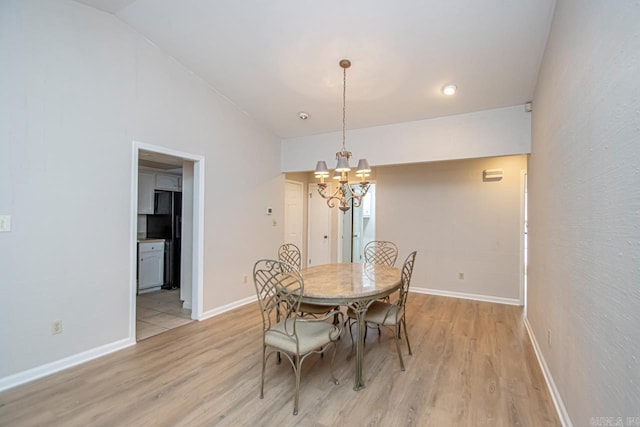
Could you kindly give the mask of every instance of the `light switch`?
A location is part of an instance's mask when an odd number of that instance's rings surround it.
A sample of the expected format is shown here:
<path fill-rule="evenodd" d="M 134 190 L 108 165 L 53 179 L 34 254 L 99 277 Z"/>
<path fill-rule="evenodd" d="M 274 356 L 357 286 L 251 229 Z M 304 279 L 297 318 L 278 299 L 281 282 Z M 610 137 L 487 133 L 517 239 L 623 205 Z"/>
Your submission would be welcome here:
<path fill-rule="evenodd" d="M 0 232 L 10 232 L 11 230 L 11 216 L 9 215 L 0 215 Z"/>

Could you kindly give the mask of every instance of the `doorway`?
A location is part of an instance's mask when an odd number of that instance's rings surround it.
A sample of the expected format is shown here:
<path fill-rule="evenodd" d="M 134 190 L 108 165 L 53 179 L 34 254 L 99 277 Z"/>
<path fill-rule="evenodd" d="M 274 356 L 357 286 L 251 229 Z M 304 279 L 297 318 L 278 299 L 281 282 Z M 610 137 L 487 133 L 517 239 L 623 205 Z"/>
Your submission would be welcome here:
<path fill-rule="evenodd" d="M 134 141 L 133 146 L 132 182 L 131 259 L 130 337 L 133 341 L 145 338 L 200 318 L 202 313 L 202 283 L 203 243 L 202 234 L 204 187 L 204 157 Z M 138 252 L 138 241 L 145 243 L 153 239 L 147 238 L 147 217 L 169 214 L 160 211 L 157 195 L 154 205 L 153 197 L 157 191 L 164 197 L 169 192 L 173 193 L 173 199 L 181 206 L 172 205 L 172 218 L 169 232 L 171 245 L 164 245 L 166 238 L 161 239 L 164 248 L 170 248 L 174 252 L 165 253 L 166 264 L 158 265 L 158 269 L 164 270 L 163 281 L 160 286 L 150 288 L 148 292 L 139 292 L 137 272 L 140 259 Z M 149 175 L 154 175 L 149 204 L 144 206 L 144 186 L 149 184 Z M 144 331 L 138 329 L 140 317 L 145 317 Z M 177 188 L 171 188 L 172 182 L 180 179 L 182 184 Z"/>
<path fill-rule="evenodd" d="M 291 180 L 285 180 L 285 185 L 284 200 L 285 204 L 284 215 L 284 243 L 294 243 L 302 252 L 301 261 L 302 267 L 306 267 L 306 248 L 304 247 L 303 234 L 304 226 L 303 222 L 304 204 L 304 183 Z"/>
<path fill-rule="evenodd" d="M 351 209 L 340 216 L 339 224 L 340 232 L 340 243 L 339 241 L 340 253 L 339 258 L 341 262 L 350 262 L 359 263 L 363 262 L 363 249 L 365 244 L 371 241 L 375 240 L 375 185 L 373 182 L 359 207 L 355 207 L 353 201 L 351 203 Z M 360 186 L 352 185 L 354 191 Z"/>
<path fill-rule="evenodd" d="M 309 184 L 308 193 L 309 200 L 308 205 L 308 237 L 307 244 L 308 248 L 307 257 L 307 266 L 312 266 L 331 263 L 331 217 L 332 209 L 327 206 L 326 200 L 321 197 L 318 193 L 318 185 L 314 183 Z M 327 191 L 331 191 L 330 184 Z"/>

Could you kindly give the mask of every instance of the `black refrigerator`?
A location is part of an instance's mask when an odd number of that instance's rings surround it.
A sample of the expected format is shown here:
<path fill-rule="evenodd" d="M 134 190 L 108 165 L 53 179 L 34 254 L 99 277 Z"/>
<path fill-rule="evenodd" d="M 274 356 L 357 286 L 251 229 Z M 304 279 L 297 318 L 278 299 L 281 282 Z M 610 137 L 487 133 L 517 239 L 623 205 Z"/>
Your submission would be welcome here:
<path fill-rule="evenodd" d="M 147 238 L 160 238 L 165 240 L 164 281 L 162 288 L 166 289 L 175 289 L 180 287 L 181 245 L 181 234 L 182 192 L 177 192 L 156 190 L 155 194 L 154 215 L 147 215 Z"/>

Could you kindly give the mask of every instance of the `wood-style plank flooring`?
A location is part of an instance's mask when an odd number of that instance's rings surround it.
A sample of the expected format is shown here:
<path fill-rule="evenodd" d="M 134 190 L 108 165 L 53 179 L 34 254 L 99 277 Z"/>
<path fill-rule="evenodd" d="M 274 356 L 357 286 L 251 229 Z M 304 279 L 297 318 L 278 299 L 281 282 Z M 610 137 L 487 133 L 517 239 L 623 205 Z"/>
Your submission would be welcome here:
<path fill-rule="evenodd" d="M 522 308 L 518 307 L 411 293 L 408 299 L 407 317 L 413 356 L 407 354 L 406 342 L 401 342 L 407 371 L 401 372 L 392 333 L 384 328 L 380 337 L 373 328 L 367 334 L 364 376 L 367 387 L 359 392 L 353 391 L 354 359 L 346 360 L 352 349 L 348 332 L 339 343 L 334 367 L 341 384 L 335 385 L 330 381 L 329 357 L 310 356 L 303 365 L 299 415 L 293 416 L 294 375 L 286 359 L 278 366 L 273 357 L 268 361 L 264 400 L 259 399 L 261 344 L 261 320 L 256 302 L 205 321 L 191 323 L 139 342 L 135 346 L 16 388 L 0 393 L 0 426 L 337 426 L 555 426 L 560 425 L 522 321 Z"/>

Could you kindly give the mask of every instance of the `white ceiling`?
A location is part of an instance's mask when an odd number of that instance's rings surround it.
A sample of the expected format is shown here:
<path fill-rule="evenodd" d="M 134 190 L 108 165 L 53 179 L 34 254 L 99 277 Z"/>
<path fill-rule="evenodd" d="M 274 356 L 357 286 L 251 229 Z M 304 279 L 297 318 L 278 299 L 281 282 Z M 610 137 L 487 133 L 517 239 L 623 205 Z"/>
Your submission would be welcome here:
<path fill-rule="evenodd" d="M 276 0 L 78 0 L 113 14 L 144 35 L 199 76 L 255 120 L 283 138 L 341 130 L 342 98 L 342 71 L 337 61 L 345 56 L 354 63 L 347 73 L 347 128 L 351 129 L 430 118 L 522 104 L 531 100 L 556 0 L 333 0 L 311 1 Z M 445 97 L 440 90 L 446 83 L 456 83 L 459 92 L 453 97 Z M 305 121 L 296 118 L 299 111 L 307 111 L 312 117 Z"/>

